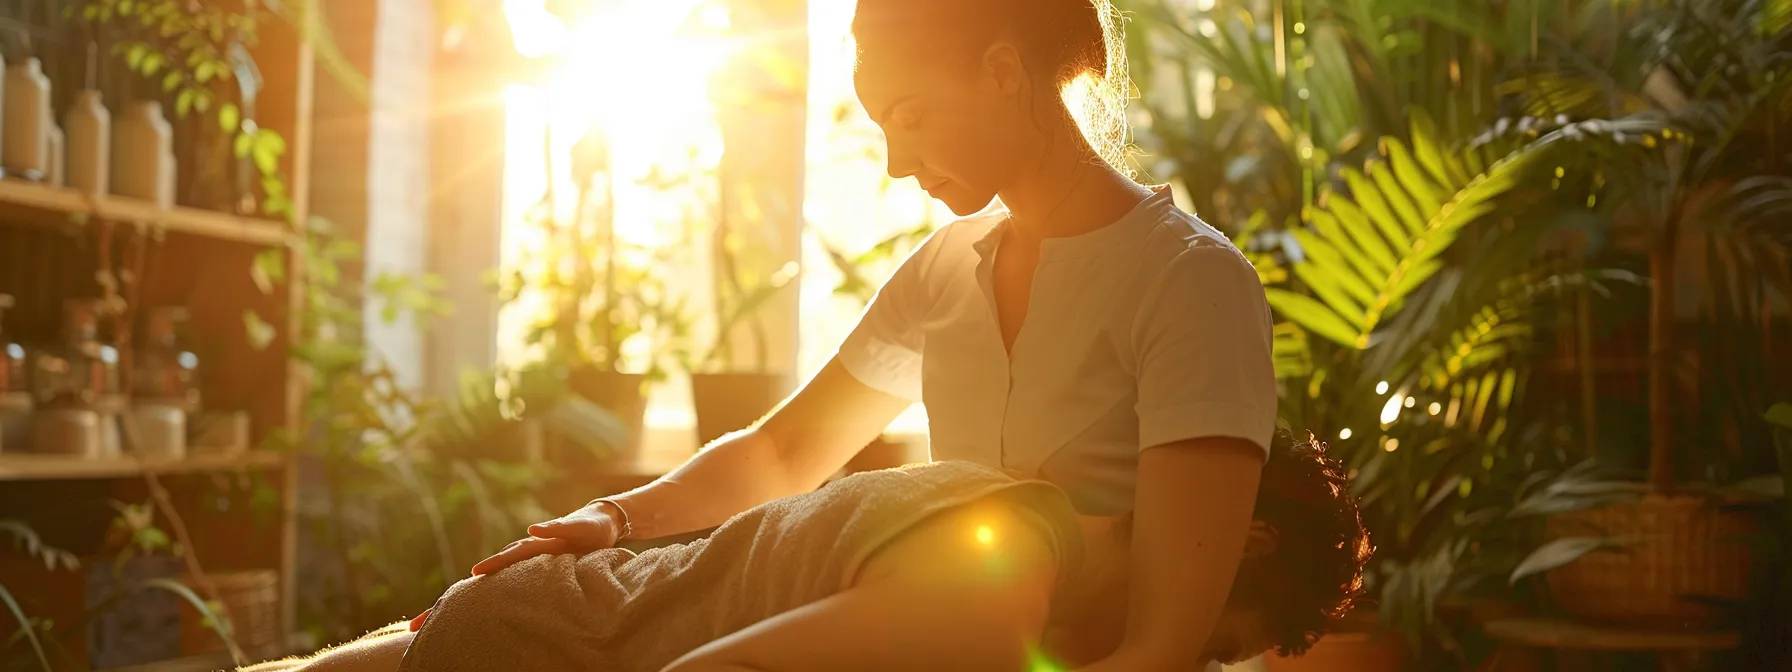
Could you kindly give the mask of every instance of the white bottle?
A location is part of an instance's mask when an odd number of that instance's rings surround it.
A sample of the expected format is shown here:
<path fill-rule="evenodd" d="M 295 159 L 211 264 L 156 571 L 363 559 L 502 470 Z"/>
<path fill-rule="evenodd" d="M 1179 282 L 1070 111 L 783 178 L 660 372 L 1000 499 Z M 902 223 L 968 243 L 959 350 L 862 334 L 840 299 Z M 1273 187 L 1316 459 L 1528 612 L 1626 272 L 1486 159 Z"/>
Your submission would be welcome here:
<path fill-rule="evenodd" d="M 163 115 L 158 101 L 136 101 L 123 108 L 113 133 L 113 151 L 110 169 L 112 193 L 154 202 L 164 207 L 172 206 L 173 191 L 171 127 Z"/>
<path fill-rule="evenodd" d="M 50 130 L 52 124 L 50 108 L 50 81 L 42 71 L 40 61 L 34 57 L 7 67 L 4 84 L 4 139 L 0 146 L 0 161 L 8 173 L 33 179 L 47 178 L 51 167 L 48 154 Z"/>
<path fill-rule="evenodd" d="M 84 90 L 78 94 L 64 118 L 67 149 L 65 166 L 67 185 L 97 197 L 108 193 L 110 176 L 111 136 L 111 123 L 109 113 L 104 106 L 100 92 L 93 90 Z"/>
<path fill-rule="evenodd" d="M 60 187 L 65 185 L 65 152 L 66 138 L 62 129 L 53 123 L 49 127 L 49 134 L 46 140 L 46 150 L 49 166 L 47 182 L 52 185 Z"/>

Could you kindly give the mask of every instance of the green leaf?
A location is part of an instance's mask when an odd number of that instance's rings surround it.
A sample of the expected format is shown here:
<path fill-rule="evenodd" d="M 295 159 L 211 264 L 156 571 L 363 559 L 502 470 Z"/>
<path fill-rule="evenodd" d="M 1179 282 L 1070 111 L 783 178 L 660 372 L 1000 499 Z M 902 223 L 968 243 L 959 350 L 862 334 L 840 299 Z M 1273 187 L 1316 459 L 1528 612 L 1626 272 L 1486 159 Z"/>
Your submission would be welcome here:
<path fill-rule="evenodd" d="M 253 310 L 244 311 L 245 332 L 252 348 L 258 351 L 266 348 L 277 336 L 277 331 L 274 326 L 266 322 Z"/>
<path fill-rule="evenodd" d="M 276 248 L 259 251 L 254 258 L 251 265 L 251 277 L 256 286 L 264 294 L 271 294 L 274 290 L 276 284 L 283 280 L 285 275 L 285 250 Z"/>
<path fill-rule="evenodd" d="M 128 47 L 126 54 L 126 60 L 127 64 L 132 71 L 139 71 L 143 62 L 145 56 L 148 52 L 147 46 L 142 44 L 133 44 Z"/>
<path fill-rule="evenodd" d="M 252 153 L 258 169 L 265 174 L 275 173 L 279 167 L 279 160 L 286 150 L 286 143 L 277 132 L 260 128 L 255 137 Z"/>
<path fill-rule="evenodd" d="M 1384 275 L 1393 271 L 1398 266 L 1394 254 L 1368 220 L 1367 216 L 1353 203 L 1344 198 L 1333 198 L 1328 203 L 1326 210 L 1314 213 L 1315 223 L 1321 214 L 1329 214 L 1336 217 L 1345 233 L 1356 242 L 1358 246 L 1381 270 L 1375 275 L 1364 274 L 1366 278 Z"/>
<path fill-rule="evenodd" d="M 168 591 L 182 598 L 201 615 L 203 624 L 219 636 L 234 660 L 242 661 L 248 660 L 235 641 L 230 621 L 219 613 L 214 604 L 201 599 L 190 587 L 171 579 L 152 579 L 142 583 L 142 588 L 152 588 Z"/>
<path fill-rule="evenodd" d="M 1621 539 L 1610 537 L 1565 537 L 1547 543 L 1535 550 L 1519 563 L 1509 578 L 1509 584 L 1515 584 L 1521 579 L 1567 565 L 1593 552 L 1618 546 L 1623 543 Z"/>
<path fill-rule="evenodd" d="M 183 73 L 176 71 L 171 71 L 162 79 L 162 87 L 165 92 L 171 92 L 177 88 L 182 82 L 184 77 Z"/>
<path fill-rule="evenodd" d="M 1460 184 L 1453 180 L 1446 168 L 1444 153 L 1437 141 L 1439 135 L 1433 122 L 1429 116 L 1421 111 L 1416 111 L 1412 116 L 1412 133 L 1413 151 L 1419 164 L 1423 165 L 1435 182 L 1444 185 Z"/>
<path fill-rule="evenodd" d="M 1375 299 L 1375 293 L 1363 278 L 1379 278 L 1382 274 L 1367 260 L 1365 255 L 1352 248 L 1348 237 L 1340 235 L 1336 228 L 1336 220 L 1324 212 L 1315 213 L 1315 229 L 1319 235 L 1300 229 L 1291 230 L 1290 234 L 1297 240 L 1304 254 L 1314 262 L 1327 267 L 1331 276 L 1362 306 L 1370 305 Z M 1320 219 L 1326 220 L 1325 224 L 1318 223 Z"/>
<path fill-rule="evenodd" d="M 190 112 L 194 103 L 195 89 L 184 89 L 177 95 L 176 108 L 176 112 L 177 118 L 185 118 Z"/>
<path fill-rule="evenodd" d="M 241 117 L 239 108 L 233 103 L 227 103 L 219 108 L 218 120 L 221 131 L 228 133 L 234 133 L 240 125 Z"/>
<path fill-rule="evenodd" d="M 1412 243 L 1405 229 L 1394 215 L 1371 182 L 1355 169 L 1345 168 L 1341 172 L 1351 191 L 1350 197 L 1362 210 L 1386 238 L 1390 246 L 1396 250 L 1409 247 Z"/>
<path fill-rule="evenodd" d="M 1351 349 L 1360 349 L 1368 345 L 1354 327 L 1322 303 L 1310 297 L 1280 288 L 1266 288 L 1266 295 L 1269 305 L 1284 317 L 1310 331 Z"/>
<path fill-rule="evenodd" d="M 1764 418 L 1767 422 L 1786 430 L 1792 430 L 1792 403 L 1783 402 L 1774 405 L 1765 413 Z"/>
<path fill-rule="evenodd" d="M 1317 263 L 1300 263 L 1293 268 L 1294 274 L 1301 280 L 1308 291 L 1317 296 L 1336 314 L 1347 322 L 1357 326 L 1363 324 L 1367 318 L 1362 305 L 1350 299 L 1346 290 L 1341 289 L 1345 283 L 1329 268 Z M 1357 331 L 1361 333 L 1360 326 Z"/>
<path fill-rule="evenodd" d="M 1436 193 L 1443 188 L 1425 174 L 1407 151 L 1403 144 L 1390 140 L 1384 144 L 1394 174 L 1412 197 L 1419 212 L 1430 214 L 1437 212 L 1441 206 Z"/>
<path fill-rule="evenodd" d="M 153 77 L 162 70 L 167 63 L 167 58 L 160 53 L 152 52 L 145 56 L 141 65 L 141 71 L 144 76 L 149 77 Z"/>
<path fill-rule="evenodd" d="M 0 603 L 4 603 L 8 609 L 20 625 L 19 631 L 30 645 L 41 668 L 45 672 L 53 672 L 31 619 L 27 617 L 23 610 L 12 594 L 6 589 L 4 585 L 0 583 Z"/>
<path fill-rule="evenodd" d="M 1394 177 L 1386 162 L 1377 161 L 1370 164 L 1367 169 L 1369 175 L 1380 189 L 1376 194 L 1386 202 L 1404 224 L 1411 235 L 1421 236 L 1427 228 L 1425 219 L 1419 215 L 1418 211 Z"/>
<path fill-rule="evenodd" d="M 233 143 L 233 154 L 237 159 L 247 158 L 252 150 L 254 137 L 252 134 L 245 132 L 236 133 Z"/>

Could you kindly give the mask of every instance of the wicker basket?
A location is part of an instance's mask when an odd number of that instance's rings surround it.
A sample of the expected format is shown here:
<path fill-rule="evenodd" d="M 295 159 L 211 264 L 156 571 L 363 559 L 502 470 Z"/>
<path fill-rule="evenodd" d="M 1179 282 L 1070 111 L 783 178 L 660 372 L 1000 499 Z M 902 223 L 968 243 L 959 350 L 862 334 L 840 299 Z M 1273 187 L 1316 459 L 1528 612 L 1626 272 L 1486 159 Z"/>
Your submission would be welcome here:
<path fill-rule="evenodd" d="M 1575 536 L 1610 536 L 1630 539 L 1622 550 L 1594 552 L 1546 574 L 1546 582 L 1554 599 L 1565 612 L 1586 621 L 1661 628 L 1700 629 L 1711 627 L 1718 614 L 1713 606 L 1688 597 L 1740 600 L 1748 595 L 1752 549 L 1748 538 L 1762 529 L 1753 512 L 1719 509 L 1701 498 L 1651 495 L 1635 502 L 1559 514 L 1546 521 L 1546 533 L 1552 539 Z"/>
<path fill-rule="evenodd" d="M 276 652 L 281 646 L 278 573 L 270 570 L 207 573 L 218 592 L 217 597 L 226 612 L 220 616 L 228 619 L 237 645 L 253 659 Z M 201 615 L 190 605 L 183 605 L 181 620 L 181 650 L 186 656 L 224 650 L 224 644 L 216 632 L 205 624 Z M 181 581 L 203 597 L 208 595 L 191 576 L 183 576 Z"/>

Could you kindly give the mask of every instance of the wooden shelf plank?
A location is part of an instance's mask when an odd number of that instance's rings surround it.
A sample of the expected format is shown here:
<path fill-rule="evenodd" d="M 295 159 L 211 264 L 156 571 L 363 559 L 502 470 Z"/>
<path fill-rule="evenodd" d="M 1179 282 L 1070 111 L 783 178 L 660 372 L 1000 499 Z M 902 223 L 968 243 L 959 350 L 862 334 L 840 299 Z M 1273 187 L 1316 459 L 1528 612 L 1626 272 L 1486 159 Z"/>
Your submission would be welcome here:
<path fill-rule="evenodd" d="M 155 460 L 130 457 L 87 458 L 74 456 L 27 454 L 0 454 L 0 481 L 95 479 L 134 476 L 147 472 L 167 474 L 263 469 L 277 467 L 284 463 L 287 456 L 283 453 L 268 451 L 250 451 L 237 455 L 194 455 L 176 460 Z"/>
<path fill-rule="evenodd" d="M 185 207 L 162 209 L 150 202 L 119 196 L 92 197 L 72 189 L 18 180 L 0 180 L 0 204 L 36 212 L 40 215 L 18 218 L 7 223 L 58 225 L 68 222 L 69 217 L 95 217 L 117 222 L 158 226 L 172 232 L 265 246 L 282 246 L 289 243 L 291 236 L 285 226 L 279 222 Z"/>

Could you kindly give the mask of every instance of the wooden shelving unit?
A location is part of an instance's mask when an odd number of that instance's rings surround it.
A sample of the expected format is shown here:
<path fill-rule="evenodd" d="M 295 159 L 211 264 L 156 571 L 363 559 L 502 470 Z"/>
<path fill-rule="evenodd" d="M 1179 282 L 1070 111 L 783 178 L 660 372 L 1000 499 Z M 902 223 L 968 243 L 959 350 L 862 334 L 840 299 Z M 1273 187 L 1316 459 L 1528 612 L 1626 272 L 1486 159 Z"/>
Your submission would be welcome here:
<path fill-rule="evenodd" d="M 249 445 L 228 455 L 195 453 L 178 460 L 147 460 L 132 456 L 95 459 L 29 453 L 11 443 L 0 450 L 0 518 L 26 522 L 50 545 L 77 553 L 83 564 L 79 570 L 47 569 L 34 558 L 0 552 L 0 576 L 31 617 L 51 620 L 61 647 L 77 660 L 75 669 L 90 669 L 87 632 L 62 626 L 83 621 L 89 598 L 88 572 L 115 557 L 106 530 L 115 514 L 106 502 L 145 503 L 161 488 L 191 535 L 190 551 L 210 574 L 275 571 L 278 576 L 278 623 L 281 632 L 295 633 L 298 468 L 292 455 L 257 450 L 273 431 L 296 429 L 307 381 L 286 354 L 298 324 L 303 273 L 292 227 L 285 222 L 188 207 L 161 208 L 149 202 L 15 179 L 0 179 L 0 291 L 18 299 L 4 326 L 29 347 L 55 341 L 63 299 L 92 296 L 96 268 L 125 268 L 123 255 L 136 248 L 152 259 L 134 279 L 133 307 L 186 306 L 200 362 L 201 400 L 207 411 L 239 411 L 249 416 Z M 290 150 L 279 161 L 296 222 L 307 221 L 315 64 L 300 27 L 312 18 L 261 24 L 253 54 L 265 86 L 257 96 L 256 123 L 282 136 Z M 230 667 L 223 654 L 202 654 L 113 669 L 119 672 L 182 672 Z M 282 249 L 287 272 L 270 287 L 258 287 L 251 274 L 259 254 Z M 251 312 L 275 329 L 272 342 L 252 342 L 244 323 Z M 297 649 L 255 652 L 253 656 L 284 655 Z M 11 626 L 0 626 L 0 638 L 13 631 Z M 274 500 L 249 499 L 272 492 Z"/>
<path fill-rule="evenodd" d="M 170 232 L 264 246 L 284 246 L 292 238 L 286 226 L 278 222 L 184 207 L 163 209 L 150 202 L 124 197 L 91 195 L 67 188 L 17 180 L 0 180 L 0 206 L 8 216 L 7 223 L 28 225 L 61 226 L 99 220 L 125 224 L 140 224 Z"/>
<path fill-rule="evenodd" d="M 0 482 L 120 478 L 152 473 L 157 475 L 277 469 L 285 466 L 289 457 L 285 454 L 268 451 L 251 451 L 236 455 L 194 455 L 179 459 L 149 459 L 131 456 L 92 458 L 72 456 L 29 454 L 0 454 Z"/>

